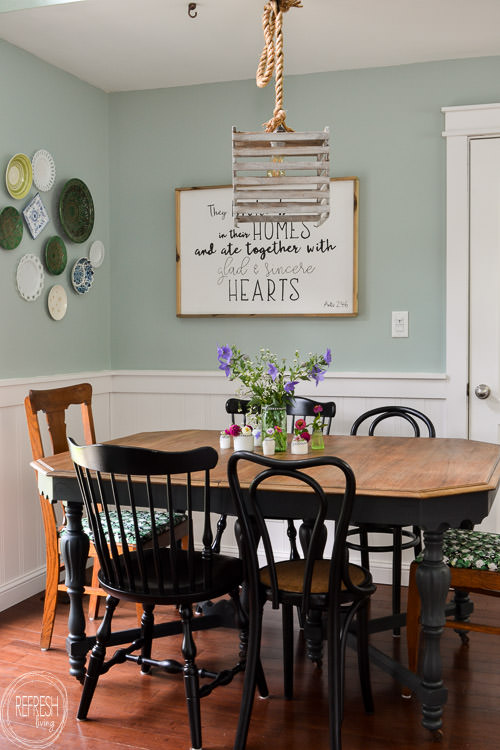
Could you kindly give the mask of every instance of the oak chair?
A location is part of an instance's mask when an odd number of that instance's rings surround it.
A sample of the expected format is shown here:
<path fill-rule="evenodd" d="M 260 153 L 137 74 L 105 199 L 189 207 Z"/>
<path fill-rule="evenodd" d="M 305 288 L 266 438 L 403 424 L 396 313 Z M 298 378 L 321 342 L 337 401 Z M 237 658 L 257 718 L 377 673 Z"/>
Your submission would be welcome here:
<path fill-rule="evenodd" d="M 262 695 L 267 696 L 267 688 L 257 652 L 258 641 L 253 634 L 259 624 L 254 618 L 260 614 L 253 609 L 252 636 L 248 640 L 248 654 L 241 654 L 233 667 L 218 671 L 201 669 L 196 662 L 196 647 L 192 631 L 204 624 L 200 617 L 193 626 L 193 604 L 229 594 L 233 603 L 235 624 L 247 630 L 247 621 L 240 604 L 239 587 L 245 577 L 245 562 L 237 557 L 213 553 L 211 523 L 210 472 L 217 464 L 219 454 L 211 447 L 169 453 L 139 448 L 113 445 L 78 446 L 70 439 L 69 444 L 100 564 L 99 583 L 107 594 L 106 609 L 87 667 L 77 718 L 86 720 L 99 677 L 109 671 L 111 667 L 126 661 L 137 664 L 145 674 L 155 667 L 168 673 L 183 675 L 191 737 L 191 748 L 202 749 L 200 699 L 210 694 L 216 687 L 226 685 L 249 664 L 250 673 L 246 677 L 235 749 L 244 750 L 256 681 Z M 152 640 L 162 632 L 154 628 L 154 609 L 156 605 L 174 605 L 178 608 L 183 632 L 182 648 L 183 663 L 171 658 L 160 660 L 152 658 Z M 129 645 L 116 651 L 106 662 L 106 648 L 110 641 L 113 614 L 121 598 L 143 606 L 140 636 Z M 159 532 L 154 521 L 158 506 L 166 508 L 171 518 L 177 513 L 186 513 L 188 534 L 186 549 L 180 547 L 175 525 L 170 528 L 169 548 L 162 546 Z M 152 546 L 145 548 L 138 529 L 137 507 L 147 507 L 152 521 Z M 128 544 L 123 527 L 124 509 L 132 514 L 136 530 L 133 548 Z M 203 524 L 193 524 L 194 508 L 203 512 Z M 112 511 L 119 519 L 118 527 L 108 519 Z M 190 480 L 197 473 L 196 483 Z"/>
<path fill-rule="evenodd" d="M 25 400 L 25 408 L 33 459 L 37 460 L 46 456 L 39 420 L 39 414 L 44 412 L 47 423 L 52 455 L 68 451 L 66 423 L 67 411 L 72 406 L 80 406 L 85 443 L 91 444 L 96 442 L 92 406 L 92 388 L 90 384 L 84 383 L 72 386 L 43 390 L 31 390 Z M 65 525 L 64 511 L 61 525 L 57 520 L 54 506 L 40 494 L 39 496 L 44 528 L 46 549 L 46 582 L 40 646 L 43 651 L 50 648 L 56 612 L 58 591 L 67 591 L 66 585 L 59 582 L 61 573 L 64 569 L 60 554 L 60 541 Z M 106 595 L 98 583 L 98 575 L 99 565 L 96 551 L 91 538 L 88 557 L 93 560 L 91 585 L 85 587 L 84 593 L 89 595 L 89 620 L 98 617 L 100 598 Z M 169 524 L 169 517 L 165 514 L 156 520 L 164 531 L 163 542 L 168 543 L 167 533 Z M 145 539 L 150 534 L 150 523 L 147 515 L 143 513 L 141 518 L 142 532 Z M 138 606 L 137 616 L 140 622 L 143 610 Z M 175 517 L 174 523 L 182 523 L 182 517 Z M 84 530 L 89 533 L 89 528 L 84 518 Z"/>
<path fill-rule="evenodd" d="M 445 627 L 452 628 L 459 633 L 464 643 L 468 641 L 467 631 L 500 635 L 500 626 L 474 622 L 469 620 L 470 606 L 463 612 L 459 609 L 464 601 L 464 595 L 472 592 L 496 597 L 500 597 L 500 534 L 464 529 L 450 529 L 443 534 L 443 561 L 448 564 L 450 572 L 450 588 L 455 590 L 455 601 L 446 610 L 453 619 L 446 619 Z M 420 634 L 420 612 L 421 604 L 417 584 L 417 572 L 421 559 L 421 555 L 410 566 L 406 625 L 407 632 L 408 663 L 410 671 L 417 672 Z M 457 597 L 457 592 L 463 596 Z"/>
<path fill-rule="evenodd" d="M 33 460 L 41 459 L 47 454 L 44 447 L 38 416 L 39 412 L 44 412 L 47 420 L 52 455 L 68 451 L 66 431 L 66 412 L 71 405 L 80 405 L 85 443 L 95 443 L 95 431 L 91 404 L 92 396 L 91 384 L 84 383 L 77 385 L 47 390 L 31 390 L 24 401 Z M 57 591 L 67 591 L 65 584 L 59 582 L 64 566 L 60 557 L 60 536 L 64 529 L 64 509 L 62 523 L 58 523 L 54 506 L 44 496 L 39 494 L 45 536 L 46 554 L 46 582 L 40 646 L 42 650 L 50 649 L 57 604 Z M 98 598 L 106 594 L 99 588 L 93 573 L 91 586 L 85 588 L 85 593 L 90 595 L 89 608 L 89 616 L 92 620 L 98 613 Z M 95 558 L 95 549 L 91 543 L 89 556 Z"/>
<path fill-rule="evenodd" d="M 326 637 L 328 648 L 328 699 L 330 723 L 330 750 L 340 750 L 343 707 L 345 649 L 350 624 L 356 622 L 358 665 L 365 711 L 373 712 L 368 653 L 368 601 L 375 588 L 369 571 L 349 563 L 345 542 L 355 494 L 355 477 L 350 467 L 339 458 L 328 456 L 295 460 L 282 460 L 243 451 L 232 453 L 228 462 L 228 476 L 231 493 L 243 523 L 244 537 L 242 555 L 247 562 L 250 597 L 256 597 L 261 608 L 269 600 L 273 608 L 282 610 L 284 693 L 286 698 L 293 698 L 293 607 L 299 607 L 306 624 L 318 625 L 315 613 L 327 615 Z M 294 517 L 314 519 L 310 543 L 303 559 L 276 561 L 260 496 L 272 492 L 273 481 L 274 480 L 300 486 L 294 501 Z M 328 508 L 328 500 L 316 472 L 335 472 L 344 488 L 339 515 L 335 525 L 335 536 L 331 558 L 323 559 L 323 541 L 322 532 Z M 260 465 L 263 469 L 251 482 L 248 491 L 242 492 L 238 475 L 246 475 L 248 463 Z M 266 564 L 260 569 L 257 553 L 258 540 L 262 541 Z M 286 502 L 283 512 L 286 518 L 292 506 Z M 277 506 L 271 517 L 276 518 Z"/>
<path fill-rule="evenodd" d="M 361 552 L 361 565 L 369 569 L 369 557 L 370 553 L 392 552 L 392 615 L 399 615 L 401 611 L 401 582 L 402 550 L 414 548 L 417 555 L 421 549 L 421 533 L 417 526 L 410 530 L 400 526 L 371 524 L 358 524 L 348 531 L 347 547 Z M 351 428 L 350 435 L 356 435 L 361 425 L 369 421 L 368 435 L 373 436 L 378 425 L 387 420 L 397 419 L 402 420 L 410 426 L 415 437 L 420 437 L 423 424 L 429 438 L 435 438 L 435 429 L 430 419 L 423 413 L 413 408 L 402 406 L 385 406 L 372 409 L 362 414 L 356 419 Z M 368 535 L 372 533 L 391 535 L 391 544 L 378 544 L 370 543 Z M 395 636 L 400 636 L 400 627 L 395 625 L 393 632 Z M 358 535 L 359 544 L 350 541 L 349 537 Z"/>

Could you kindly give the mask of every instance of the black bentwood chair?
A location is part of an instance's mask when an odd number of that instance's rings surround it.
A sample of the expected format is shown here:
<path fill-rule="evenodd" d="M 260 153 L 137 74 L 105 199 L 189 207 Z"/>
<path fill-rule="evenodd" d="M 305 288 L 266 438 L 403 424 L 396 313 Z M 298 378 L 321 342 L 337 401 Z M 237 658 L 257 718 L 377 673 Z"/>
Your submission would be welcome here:
<path fill-rule="evenodd" d="M 415 556 L 421 552 L 421 533 L 419 528 L 405 529 L 400 526 L 369 524 L 359 524 L 348 532 L 348 536 L 359 535 L 359 544 L 347 540 L 347 547 L 361 552 L 361 565 L 369 570 L 369 553 L 392 552 L 392 609 L 393 615 L 399 615 L 401 610 L 401 584 L 402 550 L 415 548 Z M 425 427 L 429 438 L 435 438 L 435 429 L 430 419 L 423 413 L 413 408 L 401 406 L 385 406 L 372 409 L 359 416 L 352 425 L 351 435 L 356 435 L 361 424 L 366 421 L 371 420 L 368 429 L 368 435 L 373 436 L 377 425 L 388 419 L 402 419 L 410 425 L 415 437 L 421 437 L 421 422 Z M 368 533 L 389 534 L 392 538 L 392 543 L 383 545 L 369 544 Z M 398 636 L 400 632 L 399 626 L 395 626 L 393 630 L 394 635 Z"/>
<path fill-rule="evenodd" d="M 345 543 L 355 492 L 355 477 L 350 467 L 339 458 L 328 456 L 287 461 L 242 451 L 233 453 L 228 462 L 228 479 L 243 531 L 243 555 L 247 563 L 250 610 L 255 612 L 270 600 L 274 609 L 282 608 L 284 676 L 284 697 L 293 698 L 293 607 L 298 606 L 307 625 L 312 612 L 327 613 L 326 635 L 328 646 L 328 695 L 331 750 L 341 750 L 345 650 L 350 623 L 356 618 L 358 662 L 364 706 L 367 712 L 374 712 L 369 670 L 367 602 L 375 589 L 369 572 L 356 565 L 349 564 Z M 271 518 L 288 517 L 291 509 L 296 517 L 315 518 L 308 551 L 304 559 L 276 561 L 266 524 L 266 505 L 261 502 L 261 496 L 267 496 L 267 508 L 272 487 L 275 481 L 298 486 L 299 492 L 276 492 Z M 315 470 L 321 467 L 320 471 L 332 471 L 340 475 L 339 480 L 345 487 L 340 504 L 331 559 L 322 559 L 322 529 L 327 513 L 328 499 L 315 475 Z M 247 470 L 247 462 L 265 467 L 253 480 L 247 493 L 241 490 L 238 473 Z M 262 539 L 267 564 L 260 570 L 256 545 Z M 254 624 L 250 623 L 250 638 L 261 621 L 256 615 Z"/>
<path fill-rule="evenodd" d="M 200 699 L 210 694 L 215 687 L 229 684 L 235 675 L 246 668 L 245 654 L 234 667 L 217 672 L 198 668 L 192 630 L 203 626 L 201 617 L 192 625 L 192 605 L 197 602 L 229 594 L 234 604 L 235 622 L 246 632 L 249 624 L 239 603 L 239 587 L 245 577 L 243 560 L 213 553 L 210 523 L 210 471 L 218 462 L 217 452 L 210 447 L 171 453 L 125 446 L 105 445 L 79 446 L 69 439 L 70 449 L 100 562 L 99 583 L 107 594 L 105 615 L 96 636 L 96 641 L 88 663 L 77 718 L 86 719 L 99 677 L 117 663 L 133 661 L 146 673 L 156 666 L 169 673 L 183 673 L 191 735 L 191 745 L 194 750 L 202 749 Z M 159 660 L 151 658 L 152 640 L 155 636 L 153 612 L 155 605 L 175 605 L 179 610 L 183 634 L 182 649 L 183 663 L 172 659 Z M 105 662 L 106 648 L 110 640 L 113 613 L 121 599 L 142 604 L 143 610 L 140 635 L 132 644 L 117 651 Z M 171 516 L 180 509 L 186 514 L 188 523 L 187 549 L 181 549 L 174 525 L 170 527 L 170 547 L 160 547 L 153 511 L 158 503 L 166 507 Z M 248 659 L 252 670 L 247 682 L 255 691 L 256 671 L 261 695 L 267 695 L 267 688 L 256 649 L 257 642 L 253 634 L 248 641 Z M 242 699 L 238 729 L 234 749 L 241 750 L 245 748 L 252 703 L 244 694 Z M 151 518 L 152 546 L 147 550 L 142 542 L 137 520 L 139 505 L 147 508 Z M 134 517 L 135 549 L 130 549 L 122 522 L 123 504 Z M 196 510 L 203 509 L 204 517 L 197 545 L 192 511 L 197 500 Z M 205 483 L 195 488 L 203 497 L 202 502 L 193 490 L 191 479 L 193 472 L 201 472 Z M 117 513 L 118 523 L 111 523 L 110 512 Z M 200 686 L 201 678 L 211 681 Z"/>

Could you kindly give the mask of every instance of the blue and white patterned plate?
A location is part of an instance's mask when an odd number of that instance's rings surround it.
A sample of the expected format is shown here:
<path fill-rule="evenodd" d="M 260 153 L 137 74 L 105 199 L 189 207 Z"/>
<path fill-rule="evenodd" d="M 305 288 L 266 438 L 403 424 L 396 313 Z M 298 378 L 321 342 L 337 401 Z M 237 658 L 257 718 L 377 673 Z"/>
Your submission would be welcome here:
<path fill-rule="evenodd" d="M 71 280 L 73 287 L 78 294 L 86 294 L 92 286 L 94 279 L 94 270 L 92 264 L 88 258 L 82 257 L 74 264 L 71 274 Z"/>
<path fill-rule="evenodd" d="M 39 194 L 37 193 L 33 199 L 29 202 L 23 211 L 23 214 L 33 239 L 35 239 L 49 222 L 49 217 L 41 199 Z"/>

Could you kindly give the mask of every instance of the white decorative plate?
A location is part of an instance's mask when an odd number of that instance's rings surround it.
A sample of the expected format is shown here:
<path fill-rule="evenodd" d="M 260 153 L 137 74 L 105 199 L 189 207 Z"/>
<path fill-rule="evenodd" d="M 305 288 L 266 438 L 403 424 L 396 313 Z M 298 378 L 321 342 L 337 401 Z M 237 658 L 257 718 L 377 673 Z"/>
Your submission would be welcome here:
<path fill-rule="evenodd" d="M 39 297 L 43 289 L 44 283 L 44 273 L 42 265 L 39 259 L 34 254 L 25 254 L 21 259 L 18 265 L 16 276 L 17 287 L 21 297 L 27 301 L 34 301 Z"/>
<path fill-rule="evenodd" d="M 49 217 L 38 193 L 37 193 L 35 197 L 29 202 L 23 211 L 23 215 L 34 240 L 49 222 Z"/>
<path fill-rule="evenodd" d="M 51 316 L 54 320 L 58 321 L 65 317 L 67 309 L 67 293 L 62 285 L 57 284 L 51 287 L 48 297 L 48 309 Z"/>
<path fill-rule="evenodd" d="M 51 154 L 47 150 L 41 149 L 34 154 L 32 161 L 32 165 L 33 181 L 37 189 L 45 192 L 49 190 L 53 187 L 55 180 L 56 172 L 54 160 Z"/>
<path fill-rule="evenodd" d="M 78 294 L 84 294 L 88 292 L 92 285 L 94 280 L 94 270 L 92 264 L 88 258 L 81 257 L 74 265 L 71 274 L 71 279 L 73 287 Z"/>
<path fill-rule="evenodd" d="M 95 240 L 91 245 L 89 251 L 89 259 L 95 269 L 96 268 L 100 267 L 104 259 L 105 249 L 103 243 L 99 240 Z"/>

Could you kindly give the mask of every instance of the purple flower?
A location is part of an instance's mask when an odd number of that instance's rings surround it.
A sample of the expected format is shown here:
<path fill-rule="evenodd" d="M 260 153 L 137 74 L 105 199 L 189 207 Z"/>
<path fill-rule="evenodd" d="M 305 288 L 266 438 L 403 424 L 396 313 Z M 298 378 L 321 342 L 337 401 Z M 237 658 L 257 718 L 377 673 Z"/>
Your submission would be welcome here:
<path fill-rule="evenodd" d="M 217 346 L 217 353 L 218 361 L 222 363 L 225 362 L 229 363 L 232 357 L 232 349 L 228 346 Z"/>
<path fill-rule="evenodd" d="M 324 356 L 324 359 L 327 365 L 329 365 L 330 364 L 332 360 L 331 349 L 329 348 L 328 347 Z"/>
<path fill-rule="evenodd" d="M 284 391 L 289 394 L 293 394 L 295 386 L 300 382 L 298 381 L 290 381 L 286 383 L 284 387 Z"/>
<path fill-rule="evenodd" d="M 315 381 L 316 385 L 318 385 L 320 381 L 324 380 L 324 377 L 325 371 L 321 370 L 321 369 L 318 365 L 314 365 L 310 373 L 310 377 Z"/>
<path fill-rule="evenodd" d="M 271 363 L 268 363 L 268 373 L 273 381 L 274 382 L 275 381 L 277 376 L 278 376 L 278 369 L 275 364 Z"/>
<path fill-rule="evenodd" d="M 316 415 L 320 414 L 323 410 L 323 407 L 319 404 L 317 404 L 313 409 L 314 414 Z"/>
<path fill-rule="evenodd" d="M 224 362 L 221 362 L 218 369 L 219 369 L 225 372 L 226 377 L 230 377 L 229 376 L 231 373 L 231 369 L 229 364 Z"/>

